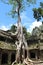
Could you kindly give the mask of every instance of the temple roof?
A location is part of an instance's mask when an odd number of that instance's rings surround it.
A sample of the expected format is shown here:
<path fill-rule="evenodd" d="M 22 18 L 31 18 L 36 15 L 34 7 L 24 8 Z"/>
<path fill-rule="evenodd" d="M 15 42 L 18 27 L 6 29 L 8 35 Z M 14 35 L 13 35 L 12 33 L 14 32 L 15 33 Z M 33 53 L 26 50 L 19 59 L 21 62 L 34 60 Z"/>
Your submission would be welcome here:
<path fill-rule="evenodd" d="M 0 31 L 0 38 L 3 37 L 3 39 L 9 39 L 11 41 L 15 41 L 17 38 L 16 34 L 15 36 L 14 33 L 1 30 Z"/>
<path fill-rule="evenodd" d="M 18 38 L 14 35 L 14 33 L 1 30 L 0 31 L 0 48 L 3 49 L 12 50 L 16 50 L 15 40 Z"/>

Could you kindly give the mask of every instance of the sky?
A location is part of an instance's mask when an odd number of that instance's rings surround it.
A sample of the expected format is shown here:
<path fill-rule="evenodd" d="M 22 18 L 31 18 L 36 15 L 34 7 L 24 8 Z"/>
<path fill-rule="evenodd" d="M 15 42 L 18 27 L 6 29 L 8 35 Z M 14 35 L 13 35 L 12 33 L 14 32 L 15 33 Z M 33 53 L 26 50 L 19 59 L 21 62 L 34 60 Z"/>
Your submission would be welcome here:
<path fill-rule="evenodd" d="M 34 27 L 37 26 L 38 27 L 42 24 L 41 21 L 37 22 L 37 20 L 35 20 L 33 16 L 33 12 L 32 9 L 36 7 L 37 9 L 39 6 L 41 1 L 42 3 L 43 1 L 43 0 L 37 0 L 36 4 L 30 6 L 26 8 L 26 10 L 21 13 L 21 19 L 22 25 L 26 27 L 28 32 L 31 32 Z M 11 9 L 11 6 L 3 3 L 0 1 L 0 29 L 5 30 L 5 31 L 9 29 L 10 29 L 11 25 L 14 25 L 12 24 L 16 25 L 17 23 L 17 19 L 13 18 L 15 19 L 11 18 L 12 17 L 8 15 L 8 13 Z M 43 19 L 42 18 L 42 20 L 43 20 Z"/>

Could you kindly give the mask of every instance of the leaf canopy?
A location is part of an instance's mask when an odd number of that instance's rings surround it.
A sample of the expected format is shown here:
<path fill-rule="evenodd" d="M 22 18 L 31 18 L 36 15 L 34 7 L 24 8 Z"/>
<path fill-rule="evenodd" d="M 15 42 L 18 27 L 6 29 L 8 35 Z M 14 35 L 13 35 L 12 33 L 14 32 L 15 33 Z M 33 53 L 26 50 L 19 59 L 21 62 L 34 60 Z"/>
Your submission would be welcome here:
<path fill-rule="evenodd" d="M 13 19 L 16 15 L 17 17 L 17 9 L 19 5 L 20 2 L 21 7 L 20 8 L 20 12 L 23 12 L 25 9 L 27 5 L 36 3 L 36 0 L 0 0 L 3 2 L 7 4 L 12 6 L 12 8 L 10 12 L 9 11 L 9 15 L 11 15 Z"/>
<path fill-rule="evenodd" d="M 38 20 L 38 21 L 42 19 L 43 17 L 43 3 L 40 3 L 40 7 L 38 8 L 33 8 L 33 12 L 34 18 Z"/>

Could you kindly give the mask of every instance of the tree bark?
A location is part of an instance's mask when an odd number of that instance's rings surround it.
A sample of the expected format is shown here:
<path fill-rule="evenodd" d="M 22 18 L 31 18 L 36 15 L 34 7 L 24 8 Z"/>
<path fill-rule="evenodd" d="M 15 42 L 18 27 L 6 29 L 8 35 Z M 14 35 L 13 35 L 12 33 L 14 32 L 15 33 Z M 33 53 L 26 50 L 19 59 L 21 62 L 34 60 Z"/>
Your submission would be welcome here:
<path fill-rule="evenodd" d="M 21 29 L 20 24 L 21 20 L 20 15 L 20 9 L 21 5 L 20 7 L 20 2 L 18 2 L 18 0 L 17 1 L 18 3 L 18 23 L 17 21 L 18 25 L 17 30 L 18 34 L 17 37 L 19 42 L 17 43 L 19 43 L 18 46 L 16 57 L 16 61 L 19 62 L 20 62 L 20 48 L 19 48 L 21 37 L 20 39 Z"/>

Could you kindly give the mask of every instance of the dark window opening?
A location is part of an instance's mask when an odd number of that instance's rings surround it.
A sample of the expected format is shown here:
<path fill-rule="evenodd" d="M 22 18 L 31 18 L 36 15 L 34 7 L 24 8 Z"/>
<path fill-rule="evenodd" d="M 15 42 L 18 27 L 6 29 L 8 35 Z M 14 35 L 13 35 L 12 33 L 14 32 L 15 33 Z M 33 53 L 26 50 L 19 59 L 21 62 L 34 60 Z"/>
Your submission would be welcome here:
<path fill-rule="evenodd" d="M 43 40 L 40 40 L 41 43 L 43 43 Z"/>
<path fill-rule="evenodd" d="M 15 61 L 16 55 L 15 57 L 15 53 L 12 53 L 11 58 L 11 63 Z"/>
<path fill-rule="evenodd" d="M 3 53 L 2 55 L 2 59 L 1 63 L 3 64 L 7 64 L 8 62 L 8 54 L 7 53 Z"/>
<path fill-rule="evenodd" d="M 0 41 L 5 41 L 5 38 L 1 36 L 0 37 Z"/>
<path fill-rule="evenodd" d="M 35 53 L 31 52 L 30 53 L 30 58 L 35 58 Z"/>

